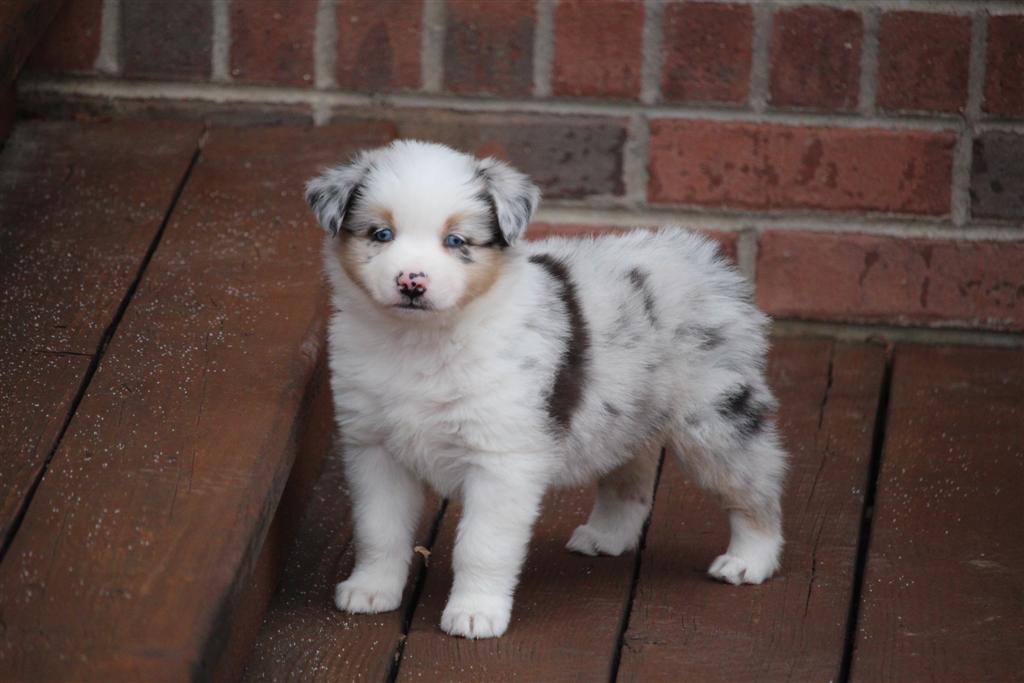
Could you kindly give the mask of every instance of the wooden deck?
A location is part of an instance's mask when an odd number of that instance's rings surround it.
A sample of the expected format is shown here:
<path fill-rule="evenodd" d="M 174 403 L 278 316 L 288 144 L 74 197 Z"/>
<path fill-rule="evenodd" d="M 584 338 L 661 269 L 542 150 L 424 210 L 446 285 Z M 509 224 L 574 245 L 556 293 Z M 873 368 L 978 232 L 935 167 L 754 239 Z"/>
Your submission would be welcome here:
<path fill-rule="evenodd" d="M 331 592 L 353 563 L 348 508 L 337 455 L 328 455 L 330 408 L 324 388 L 318 235 L 301 199 L 301 183 L 321 165 L 395 135 L 391 128 L 363 122 L 324 128 L 205 129 L 199 124 L 22 122 L 0 155 L 0 539 L 0 680 L 263 680 L 1012 681 L 1024 672 L 1024 351 L 1018 348 L 845 343 L 822 338 L 776 337 L 768 369 L 781 402 L 780 425 L 793 459 L 785 502 L 787 545 L 781 574 L 762 586 L 730 587 L 707 579 L 703 570 L 727 543 L 726 517 L 665 457 L 642 550 L 620 558 L 583 558 L 563 550 L 572 529 L 586 518 L 594 493 L 586 489 L 553 493 L 538 524 L 506 637 L 474 642 L 447 637 L 437 628 L 451 578 L 449 560 L 459 507 L 434 499 L 418 535 L 431 558 L 418 560 L 400 612 L 361 618 L 333 610 Z"/>

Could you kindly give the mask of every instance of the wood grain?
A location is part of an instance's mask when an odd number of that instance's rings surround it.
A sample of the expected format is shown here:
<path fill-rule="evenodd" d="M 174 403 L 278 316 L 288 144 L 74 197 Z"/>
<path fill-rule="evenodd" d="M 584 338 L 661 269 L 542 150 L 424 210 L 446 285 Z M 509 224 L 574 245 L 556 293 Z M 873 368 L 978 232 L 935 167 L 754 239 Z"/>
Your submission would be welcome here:
<path fill-rule="evenodd" d="M 450 508 L 433 552 L 421 600 L 416 610 L 399 669 L 399 681 L 433 680 L 456 681 L 505 680 L 542 681 L 606 680 L 610 674 L 633 575 L 635 558 L 633 552 L 616 558 L 587 557 L 569 553 L 564 547 L 576 526 L 587 520 L 595 493 L 590 488 L 559 491 L 547 497 L 531 541 L 530 550 L 516 596 L 509 630 L 502 638 L 474 641 L 452 637 L 440 631 L 440 617 L 452 583 L 451 554 L 459 512 Z"/>
<path fill-rule="evenodd" d="M 0 407 L 0 543 L 5 543 L 67 419 L 75 397 L 106 332 L 142 264 L 196 150 L 202 128 L 197 124 L 124 122 L 83 126 L 74 123 L 22 122 L 7 142 L 0 159 Z"/>
<path fill-rule="evenodd" d="M 793 458 L 784 501 L 786 545 L 781 573 L 761 586 L 732 587 L 707 578 L 706 568 L 728 543 L 728 522 L 717 501 L 699 490 L 667 456 L 663 467 L 620 664 L 619 681 L 676 680 L 713 681 L 778 680 L 835 681 L 841 665 L 865 488 L 868 476 L 874 420 L 884 373 L 884 353 L 880 347 L 840 344 L 823 340 L 777 339 L 770 360 L 770 377 L 781 403 L 779 425 Z"/>
<path fill-rule="evenodd" d="M 891 402 L 852 668 L 852 681 L 1019 681 L 1024 667 L 1024 350 L 912 346 L 898 346 L 894 360 Z"/>
<path fill-rule="evenodd" d="M 381 144 L 391 136 L 386 127 L 358 123 L 317 129 L 228 129 L 213 131 L 157 251 L 60 446 L 0 570 L 0 668 L 17 679 L 73 680 L 100 679 L 176 680 L 210 676 L 217 668 L 241 594 L 250 578 L 295 457 L 295 425 L 321 349 L 325 318 L 320 303 L 319 233 L 302 198 L 303 180 L 358 148 Z"/>

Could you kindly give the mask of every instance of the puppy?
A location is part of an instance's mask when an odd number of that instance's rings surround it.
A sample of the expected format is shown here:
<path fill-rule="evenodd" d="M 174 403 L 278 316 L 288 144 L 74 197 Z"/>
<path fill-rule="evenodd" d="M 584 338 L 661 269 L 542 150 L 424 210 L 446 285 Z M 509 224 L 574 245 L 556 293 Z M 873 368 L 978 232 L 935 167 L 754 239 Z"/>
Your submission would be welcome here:
<path fill-rule="evenodd" d="M 775 403 L 763 375 L 766 318 L 752 306 L 750 287 L 705 238 L 681 230 L 639 231 L 594 239 L 521 241 L 541 194 L 528 178 L 495 158 L 478 160 L 438 144 L 400 140 L 384 148 L 366 152 L 308 182 L 306 198 L 328 235 L 323 250 L 334 310 L 328 330 L 331 383 L 353 505 L 357 561 L 351 575 L 336 587 L 336 607 L 357 614 L 398 609 L 406 581 L 426 482 L 441 495 L 461 499 L 462 511 L 453 557 L 454 582 L 440 625 L 449 634 L 471 638 L 500 637 L 508 627 L 516 584 L 545 490 L 598 480 L 597 501 L 587 522 L 576 529 L 566 547 L 578 553 L 617 555 L 636 547 L 650 507 L 658 454 L 667 442 L 703 486 L 718 494 L 730 516 L 732 540 L 708 570 L 713 577 L 734 584 L 763 582 L 778 568 L 782 544 L 780 496 L 786 461 L 770 416 Z"/>

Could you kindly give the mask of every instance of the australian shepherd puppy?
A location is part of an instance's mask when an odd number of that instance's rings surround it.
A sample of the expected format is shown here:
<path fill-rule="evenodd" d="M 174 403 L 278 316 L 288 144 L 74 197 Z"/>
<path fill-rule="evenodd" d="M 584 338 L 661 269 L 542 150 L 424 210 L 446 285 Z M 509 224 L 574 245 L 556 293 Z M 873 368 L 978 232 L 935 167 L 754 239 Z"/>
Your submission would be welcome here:
<path fill-rule="evenodd" d="M 568 541 L 568 549 L 579 553 L 617 555 L 636 547 L 650 507 L 658 454 L 667 442 L 700 483 L 718 495 L 732 522 L 729 546 L 708 568 L 712 577 L 735 584 L 763 582 L 778 568 L 782 548 L 780 494 L 786 463 L 771 416 L 775 402 L 763 376 L 766 318 L 751 303 L 751 288 L 704 237 L 680 230 L 639 231 L 594 239 L 521 240 L 541 194 L 528 178 L 495 158 L 479 160 L 438 144 L 401 140 L 326 171 L 307 185 L 306 198 L 327 233 L 323 254 L 333 294 L 329 338 L 331 382 L 353 507 L 357 559 L 352 574 L 335 588 L 337 608 L 358 614 L 395 610 L 401 603 L 422 506 L 424 481 L 441 495 L 461 500 L 462 514 L 453 555 L 454 582 L 440 625 L 446 633 L 471 638 L 500 637 L 508 627 L 518 578 L 545 490 L 598 480 L 596 505 Z"/>

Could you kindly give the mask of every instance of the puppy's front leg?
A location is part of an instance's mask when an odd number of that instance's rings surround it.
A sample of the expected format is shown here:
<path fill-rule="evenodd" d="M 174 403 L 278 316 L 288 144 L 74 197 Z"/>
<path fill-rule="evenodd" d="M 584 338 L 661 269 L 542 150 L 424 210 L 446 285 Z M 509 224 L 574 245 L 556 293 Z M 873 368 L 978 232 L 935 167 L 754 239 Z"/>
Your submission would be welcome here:
<path fill-rule="evenodd" d="M 471 638 L 498 637 L 506 631 L 510 619 L 514 592 L 526 553 L 533 523 L 538 514 L 545 487 L 544 480 L 535 473 L 505 470 L 506 462 L 499 472 L 480 467 L 470 472 L 463 483 L 463 510 L 455 544 L 453 561 L 454 581 L 451 595 L 442 615 L 441 628 L 449 634 Z"/>
<path fill-rule="evenodd" d="M 346 473 L 351 490 L 356 548 L 355 567 L 349 578 L 335 587 L 335 602 L 338 609 L 354 613 L 376 613 L 397 609 L 400 605 L 413 549 L 413 536 L 422 509 L 423 499 L 422 487 L 405 467 L 396 462 L 382 447 L 352 447 L 345 450 Z"/>

